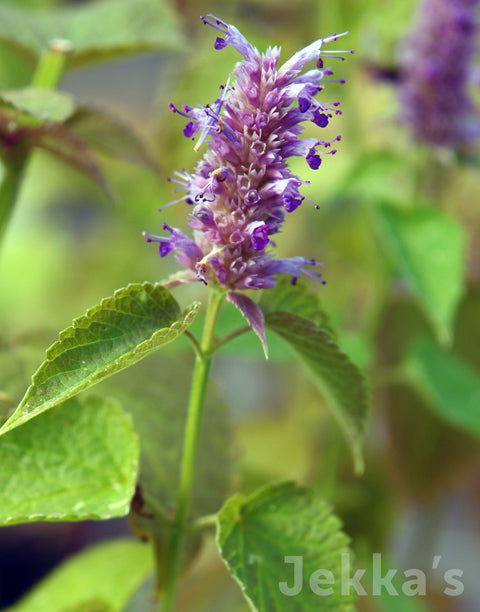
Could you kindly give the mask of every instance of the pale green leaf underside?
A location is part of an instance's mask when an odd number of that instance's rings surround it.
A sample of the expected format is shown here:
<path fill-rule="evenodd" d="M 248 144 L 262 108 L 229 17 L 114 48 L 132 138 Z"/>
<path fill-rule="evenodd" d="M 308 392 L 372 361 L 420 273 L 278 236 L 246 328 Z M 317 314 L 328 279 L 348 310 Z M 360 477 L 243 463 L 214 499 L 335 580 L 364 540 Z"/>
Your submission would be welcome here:
<path fill-rule="evenodd" d="M 2 434 L 22 424 L 50 408 L 99 382 L 109 376 L 133 364 L 162 346 L 176 339 L 194 319 L 199 306 L 196 302 L 182 316 L 178 304 L 167 290 L 160 285 L 145 283 L 128 285 L 89 310 L 85 315 L 75 320 L 72 326 L 60 333 L 59 340 L 47 350 L 46 359 L 32 378 L 32 383 L 18 407 L 0 430 Z"/>
<path fill-rule="evenodd" d="M 30 116 L 35 119 L 41 122 L 47 121 L 58 122 L 64 121 L 71 116 L 75 109 L 75 102 L 72 96 L 63 92 L 40 88 L 27 87 L 15 90 L 6 90 L 0 91 L 0 102 Z"/>
<path fill-rule="evenodd" d="M 71 400 L 54 410 L 5 435 L 0 441 L 0 521 L 1 525 L 39 521 L 106 519 L 127 514 L 136 482 L 139 453 L 138 439 L 131 420 L 115 402 L 94 396 Z"/>
<path fill-rule="evenodd" d="M 26 596 L 17 604 L 8 609 L 8 612 L 64 612 L 68 610 L 82 610 L 90 612 L 94 610 L 109 610 L 120 612 L 136 590 L 148 576 L 152 569 L 153 558 L 149 546 L 134 540 L 120 539 L 104 543 L 98 544 L 69 559 L 45 578 Z M 99 607 L 91 607 L 92 602 L 98 602 Z"/>
<path fill-rule="evenodd" d="M 415 343 L 409 355 L 408 372 L 416 385 L 437 415 L 447 422 L 460 428 L 480 438 L 480 377 L 474 369 L 459 358 L 442 349 L 429 340 Z"/>
<path fill-rule="evenodd" d="M 248 497 L 237 495 L 228 500 L 218 515 L 217 543 L 222 557 L 230 571 L 240 585 L 252 609 L 259 612 L 319 612 L 323 611 L 344 612 L 353 612 L 354 607 L 352 595 L 342 595 L 340 587 L 341 579 L 342 555 L 348 553 L 348 538 L 342 533 L 340 522 L 330 511 L 329 506 L 307 489 L 298 487 L 292 483 L 266 486 Z M 330 571 L 335 579 L 334 593 L 326 598 L 313 593 L 308 584 L 311 573 L 321 569 Z M 303 557 L 304 587 L 299 594 L 290 596 L 283 593 L 279 585 L 285 581 L 288 587 L 293 586 L 293 564 L 285 562 L 285 556 Z"/>
<path fill-rule="evenodd" d="M 362 447 L 369 404 L 365 378 L 359 370 L 339 348 L 329 332 L 319 328 L 307 320 L 287 312 L 269 312 L 265 318 L 267 327 L 288 344 L 306 366 L 323 395 L 330 409 L 339 423 L 351 447 L 356 471 L 360 473 L 363 469 Z"/>
<path fill-rule="evenodd" d="M 101 2 L 94 2 L 81 6 L 41 9 L 26 8 L 5 2 L 0 3 L 0 40 L 37 59 L 53 39 L 61 39 L 69 41 L 72 47 L 72 52 L 69 58 L 70 65 L 77 65 L 104 57 L 141 50 L 178 48 L 182 41 L 182 37 L 178 19 L 167 1 L 156 0 L 105 0 Z"/>
<path fill-rule="evenodd" d="M 421 206 L 407 210 L 388 205 L 378 207 L 383 238 L 392 255 L 399 270 L 408 281 L 420 304 L 432 323 L 440 341 L 447 342 L 451 339 L 453 317 L 463 290 L 464 248 L 464 235 L 462 229 L 454 219 L 435 209 L 425 206 Z"/>

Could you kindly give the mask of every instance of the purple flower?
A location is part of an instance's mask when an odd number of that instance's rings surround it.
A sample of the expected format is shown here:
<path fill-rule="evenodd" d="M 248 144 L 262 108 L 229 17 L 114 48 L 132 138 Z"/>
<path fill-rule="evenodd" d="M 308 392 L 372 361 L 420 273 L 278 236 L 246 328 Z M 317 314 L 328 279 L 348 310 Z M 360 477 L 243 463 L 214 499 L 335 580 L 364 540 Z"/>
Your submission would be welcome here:
<path fill-rule="evenodd" d="M 325 128 L 332 117 L 340 113 L 337 102 L 318 102 L 316 96 L 324 87 L 323 82 L 331 80 L 332 70 L 323 67 L 322 57 L 332 52 L 324 50 L 324 45 L 337 40 L 337 35 L 317 40 L 292 56 L 287 62 L 279 66 L 280 49 L 274 46 L 261 55 L 235 27 L 209 15 L 202 20 L 220 33 L 214 45 L 219 51 L 230 44 L 245 58 L 235 66 L 232 77 L 226 85 L 220 87 L 220 94 L 213 104 L 195 108 L 184 105 L 181 110 L 170 104 L 170 108 L 187 119 L 184 135 L 189 138 L 197 137 L 196 150 L 207 140 L 208 149 L 192 175 L 183 170 L 170 179 L 185 190 L 184 200 L 193 207 L 189 222 L 193 230 L 193 240 L 178 230 L 164 225 L 170 236 L 147 236 L 147 240 L 159 242 L 161 257 L 174 250 L 180 263 L 194 273 L 196 278 L 206 283 L 211 282 L 233 292 L 238 290 L 272 288 L 277 274 L 290 274 L 293 283 L 302 271 L 322 281 L 320 274 L 309 268 L 318 265 L 315 260 L 302 257 L 275 259 L 271 251 L 272 243 L 271 236 L 279 232 L 287 214 L 297 209 L 306 198 L 299 190 L 306 183 L 290 172 L 286 161 L 293 156 L 303 156 L 311 169 L 320 167 L 322 154 L 333 154 L 332 143 L 341 139 L 338 135 L 332 142 L 314 138 L 301 139 L 302 123 L 309 121 L 319 128 Z M 316 60 L 316 66 L 302 73 L 304 65 Z"/>
<path fill-rule="evenodd" d="M 477 32 L 477 18 L 476 11 L 479 0 L 424 0 L 419 12 L 416 24 L 404 47 L 401 62 L 400 89 L 401 116 L 410 124 L 416 139 L 423 140 L 432 144 L 455 148 L 478 137 L 480 124 L 473 111 L 473 104 L 468 91 L 472 68 L 472 60 L 476 50 L 475 43 Z"/>

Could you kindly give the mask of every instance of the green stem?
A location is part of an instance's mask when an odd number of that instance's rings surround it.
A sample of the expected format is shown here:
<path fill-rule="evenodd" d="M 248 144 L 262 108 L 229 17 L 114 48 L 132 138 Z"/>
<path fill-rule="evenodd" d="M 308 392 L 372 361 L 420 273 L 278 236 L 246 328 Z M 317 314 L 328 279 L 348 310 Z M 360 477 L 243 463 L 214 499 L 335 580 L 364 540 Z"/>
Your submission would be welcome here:
<path fill-rule="evenodd" d="M 222 293 L 212 290 L 210 293 L 201 345 L 202 352 L 197 352 L 193 373 L 184 439 L 177 509 L 169 546 L 168 561 L 164 599 L 161 603 L 161 612 L 173 612 L 175 604 L 176 589 L 181 566 L 181 561 L 184 537 L 187 530 L 187 522 L 190 503 L 191 499 L 200 428 L 205 395 L 213 352 L 215 328 L 218 314 L 223 297 Z"/>
<path fill-rule="evenodd" d="M 11 151 L 6 162 L 4 162 L 4 173 L 0 187 L 0 244 L 12 214 L 22 182 L 29 156 L 29 152 L 18 148 Z M 54 40 L 41 56 L 31 81 L 33 87 L 53 89 L 58 85 L 65 68 L 67 56 L 71 49 L 70 42 L 62 40 Z"/>
<path fill-rule="evenodd" d="M 52 40 L 48 47 L 41 56 L 31 81 L 31 85 L 34 87 L 51 89 L 55 89 L 58 85 L 65 69 L 67 58 L 72 49 L 70 42 L 62 39 Z"/>
<path fill-rule="evenodd" d="M 218 340 L 215 345 L 214 348 L 215 351 L 222 346 L 247 332 L 251 331 L 252 328 L 248 325 L 246 325 L 233 331 L 227 334 L 223 337 Z"/>
<path fill-rule="evenodd" d="M 26 156 L 13 163 L 5 164 L 4 169 L 4 174 L 0 186 L 0 244 L 12 214 L 14 207 L 22 181 L 27 160 Z"/>

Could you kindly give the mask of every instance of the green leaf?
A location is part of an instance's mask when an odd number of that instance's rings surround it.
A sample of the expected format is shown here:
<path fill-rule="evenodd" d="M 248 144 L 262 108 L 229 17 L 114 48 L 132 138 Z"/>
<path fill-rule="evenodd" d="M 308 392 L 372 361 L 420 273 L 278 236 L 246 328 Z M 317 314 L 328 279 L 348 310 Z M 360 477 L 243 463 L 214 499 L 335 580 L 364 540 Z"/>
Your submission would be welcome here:
<path fill-rule="evenodd" d="M 260 300 L 259 305 L 265 315 L 270 312 L 281 311 L 288 312 L 307 319 L 313 323 L 318 327 L 322 328 L 334 335 L 330 322 L 326 313 L 322 310 L 320 296 L 311 290 L 308 284 L 299 279 L 293 287 L 289 276 L 284 276 L 279 277 L 275 288 L 263 291 Z"/>
<path fill-rule="evenodd" d="M 318 328 L 308 320 L 287 312 L 269 312 L 266 316 L 266 327 L 287 343 L 305 365 L 340 425 L 351 447 L 356 471 L 360 474 L 363 470 L 362 446 L 365 433 L 365 427 L 368 409 L 368 401 L 365 378 L 360 371 L 339 348 L 329 332 Z"/>
<path fill-rule="evenodd" d="M 145 50 L 178 48 L 182 42 L 178 18 L 168 2 L 159 0 L 105 0 L 101 2 L 91 2 L 83 6 L 43 9 L 24 8 L 5 2 L 0 3 L 0 40 L 34 59 L 39 57 L 54 39 L 64 39 L 72 44 L 73 50 L 69 57 L 69 65 L 76 66 L 108 57 Z"/>
<path fill-rule="evenodd" d="M 120 539 L 105 543 L 101 543 L 91 547 L 69 559 L 46 577 L 28 594 L 15 605 L 8 609 L 8 612 L 78 612 L 82 611 L 87 612 L 120 612 L 137 589 L 152 571 L 152 556 L 149 547 L 134 540 Z"/>
<path fill-rule="evenodd" d="M 56 123 L 52 124 L 42 125 L 25 133 L 23 141 L 27 148 L 39 148 L 47 151 L 58 158 L 65 163 L 69 164 L 86 176 L 100 187 L 110 199 L 113 199 L 113 195 L 104 177 L 98 161 L 87 144 L 69 128 L 67 124 L 62 124 Z"/>
<path fill-rule="evenodd" d="M 60 333 L 59 340 L 47 350 L 46 359 L 32 378 L 32 383 L 16 410 L 0 430 L 2 434 L 18 426 L 107 377 L 133 364 L 162 346 L 176 339 L 189 326 L 196 314 L 199 304 L 195 302 L 182 316 L 178 304 L 163 286 L 144 283 L 131 285 L 117 291 L 74 321 L 72 326 Z"/>
<path fill-rule="evenodd" d="M 141 138 L 130 125 L 103 110 L 78 105 L 73 97 L 65 93 L 42 88 L 30 87 L 16 90 L 0 91 L 0 131 L 9 135 L 11 145 L 5 148 L 5 157 L 12 156 L 15 160 L 17 155 L 24 156 L 33 148 L 42 148 L 76 168 L 95 182 L 111 197 L 107 184 L 103 177 L 100 165 L 94 153 L 98 152 L 127 162 L 139 164 L 154 170 L 158 169 L 152 155 Z"/>
<path fill-rule="evenodd" d="M 461 359 L 447 352 L 428 340 L 424 340 L 416 343 L 409 354 L 407 366 L 411 380 L 431 406 L 437 415 L 447 422 L 462 429 L 480 438 L 480 377 L 476 371 Z"/>
<path fill-rule="evenodd" d="M 353 595 L 343 595 L 341 587 L 343 554 L 348 560 L 348 538 L 342 533 L 340 522 L 330 511 L 328 504 L 316 497 L 312 491 L 298 487 L 291 482 L 262 488 L 247 498 L 238 494 L 227 501 L 218 516 L 217 543 L 222 557 L 231 573 L 240 585 L 252 609 L 259 612 L 282 612 L 289 610 L 300 612 L 331 610 L 337 612 L 354 612 Z M 318 570 L 328 571 L 333 581 L 332 594 L 324 597 L 313 592 L 309 584 L 310 576 Z M 293 561 L 291 557 L 301 558 L 303 562 L 302 578 L 305 582 L 299 594 L 285 595 L 285 590 L 294 586 Z"/>
<path fill-rule="evenodd" d="M 132 127 L 120 119 L 108 113 L 103 109 L 96 109 L 81 105 L 67 121 L 67 127 L 78 137 L 92 149 L 116 159 L 149 167 L 156 170 L 157 168 L 152 156 L 141 139 L 135 132 Z"/>
<path fill-rule="evenodd" d="M 378 207 L 378 214 L 381 224 L 382 236 L 393 257 L 398 268 L 408 281 L 419 302 L 432 324 L 440 341 L 449 342 L 451 338 L 453 318 L 463 290 L 464 246 L 464 233 L 456 221 L 436 209 L 424 206 L 408 209 L 402 209 L 386 204 Z"/>
<path fill-rule="evenodd" d="M 62 122 L 72 115 L 75 108 L 75 102 L 72 96 L 63 92 L 41 88 L 28 87 L 15 90 L 4 90 L 0 91 L 0 104 L 4 105 L 26 114 L 35 119 L 41 122 L 49 121 L 56 122 Z"/>
<path fill-rule="evenodd" d="M 79 400 L 75 398 L 47 414 L 6 435 L 0 442 L 0 489 L 2 493 L 0 504 L 0 525 L 38 521 L 102 519 L 127 515 L 136 480 L 139 450 L 138 440 L 130 419 L 115 402 L 94 397 Z"/>

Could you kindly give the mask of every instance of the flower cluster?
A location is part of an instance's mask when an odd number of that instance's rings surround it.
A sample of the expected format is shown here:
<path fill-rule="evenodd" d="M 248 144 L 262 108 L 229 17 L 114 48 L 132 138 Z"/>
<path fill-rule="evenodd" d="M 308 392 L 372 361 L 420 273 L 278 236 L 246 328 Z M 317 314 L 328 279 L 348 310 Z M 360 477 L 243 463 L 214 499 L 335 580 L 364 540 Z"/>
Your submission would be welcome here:
<path fill-rule="evenodd" d="M 475 45 L 478 18 L 475 12 L 480 0 L 425 0 L 420 8 L 417 22 L 403 49 L 401 61 L 400 94 L 401 112 L 403 117 L 411 126 L 416 138 L 437 145 L 455 148 L 478 137 L 480 133 L 480 125 L 473 109 L 473 104 L 468 91 L 472 73 L 472 60 L 476 50 Z"/>
<path fill-rule="evenodd" d="M 190 224 L 194 230 L 193 239 L 165 223 L 162 228 L 170 233 L 167 237 L 146 234 L 147 240 L 158 242 L 162 258 L 174 250 L 179 262 L 191 272 L 184 273 L 181 281 L 198 279 L 206 283 L 212 282 L 231 291 L 274 287 L 276 274 L 290 274 L 293 283 L 302 271 L 321 280 L 321 274 L 304 266 L 317 266 L 317 261 L 303 257 L 274 258 L 268 246 L 274 246 L 272 237 L 279 232 L 286 215 L 297 209 L 305 198 L 299 191 L 304 182 L 290 172 L 286 161 L 292 156 L 303 156 L 310 167 L 316 169 L 321 165 L 321 153 L 336 153 L 331 146 L 340 136 L 330 142 L 313 138 L 300 139 L 301 123 L 310 121 L 320 128 L 325 128 L 333 116 L 340 113 L 337 102 L 320 103 L 314 98 L 332 74 L 330 69 L 324 67 L 322 56 L 333 52 L 322 49 L 324 45 L 337 39 L 337 35 L 318 40 L 296 53 L 279 68 L 280 49 L 274 46 L 261 55 L 235 27 L 212 16 L 202 17 L 203 22 L 222 33 L 214 42 L 217 51 L 231 44 L 245 59 L 235 65 L 232 79 L 220 89 L 220 95 L 212 105 L 195 108 L 184 105 L 181 110 L 170 104 L 172 111 L 188 118 L 183 135 L 192 139 L 199 135 L 195 150 L 207 139 L 208 150 L 193 173 L 177 172 L 172 180 L 185 190 L 184 201 L 192 206 Z M 301 74 L 302 66 L 316 60 L 316 67 Z"/>

